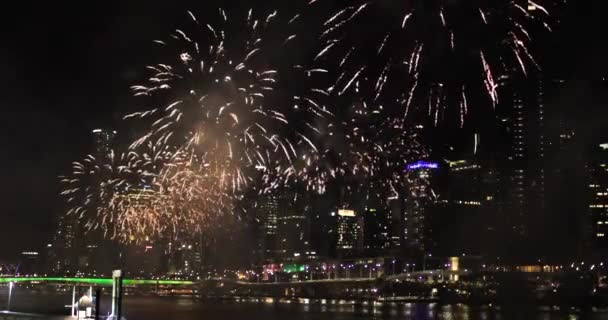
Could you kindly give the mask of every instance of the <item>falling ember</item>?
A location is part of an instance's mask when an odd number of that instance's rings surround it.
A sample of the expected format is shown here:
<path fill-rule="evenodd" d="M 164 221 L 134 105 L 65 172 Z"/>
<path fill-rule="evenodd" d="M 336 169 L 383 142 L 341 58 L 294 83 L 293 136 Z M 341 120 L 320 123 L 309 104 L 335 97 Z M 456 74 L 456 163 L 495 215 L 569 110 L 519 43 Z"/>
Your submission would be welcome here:
<path fill-rule="evenodd" d="M 319 152 L 306 171 L 301 173 L 303 181 L 307 182 L 308 189 L 323 192 L 328 182 L 338 181 L 345 191 L 344 197 L 346 202 L 363 197 L 373 196 L 387 206 L 392 200 L 396 200 L 418 188 L 430 189 L 428 179 L 405 169 L 409 163 L 428 158 L 429 150 L 422 142 L 420 128 L 406 126 L 406 121 L 400 118 L 394 118 L 390 115 L 391 110 L 373 102 L 369 102 L 364 98 L 355 95 L 354 102 L 348 105 L 340 106 L 349 117 L 330 117 L 329 134 L 326 143 L 326 149 Z M 362 81 L 355 81 L 354 87 L 363 86 Z M 421 193 L 419 197 L 430 197 L 430 193 Z"/>
<path fill-rule="evenodd" d="M 158 236 L 177 233 L 202 234 L 217 229 L 225 217 L 235 216 L 243 196 L 249 193 L 263 193 L 285 183 L 293 173 L 302 170 L 293 160 L 317 153 L 315 134 L 321 131 L 315 127 L 319 119 L 331 114 L 315 99 L 328 93 L 323 89 L 312 86 L 300 88 L 287 98 L 276 90 L 281 78 L 300 77 L 310 78 L 322 68 L 304 69 L 296 65 L 273 68 L 276 62 L 269 58 L 276 55 L 276 43 L 284 43 L 282 50 L 292 50 L 288 43 L 295 38 L 287 26 L 297 20 L 290 18 L 283 20 L 276 11 L 261 16 L 250 10 L 243 19 L 220 9 L 217 21 L 199 21 L 193 13 L 187 12 L 191 23 L 175 31 L 168 39 L 156 42 L 171 57 L 167 62 L 147 67 L 150 74 L 146 82 L 131 87 L 135 96 L 143 97 L 152 108 L 127 115 L 125 119 L 145 124 L 147 128 L 120 159 L 91 159 L 75 163 L 73 173 L 62 180 L 65 185 L 64 194 L 73 206 L 69 213 L 77 215 L 89 230 L 103 230 L 107 237 L 128 242 L 132 235 L 148 234 Z M 228 26 L 242 24 L 239 30 Z M 298 112 L 289 112 L 296 104 Z M 153 161 L 140 161 L 142 157 Z"/>
<path fill-rule="evenodd" d="M 339 75 L 334 88 L 342 96 L 353 90 L 352 83 L 358 79 L 376 79 L 372 81 L 383 85 L 359 89 L 376 98 L 378 102 L 385 101 L 387 105 L 396 100 L 403 101 L 402 95 L 407 94 L 406 103 L 400 104 L 407 109 L 401 114 L 412 114 L 412 106 L 423 106 L 429 95 L 442 95 L 429 101 L 440 101 L 439 109 L 429 113 L 435 123 L 451 105 L 459 108 L 461 122 L 468 111 L 467 96 L 485 91 L 491 105 L 495 105 L 498 99 L 494 75 L 515 70 L 525 75 L 530 72 L 531 67 L 539 68 L 529 47 L 533 39 L 527 27 L 534 23 L 545 26 L 549 11 L 546 6 L 533 1 L 527 1 L 527 10 L 517 2 L 506 0 L 483 3 L 447 3 L 439 0 L 371 1 L 350 1 L 348 7 L 341 8 L 326 20 L 320 39 L 325 44 L 317 56 L 318 62 L 340 67 L 334 74 Z M 473 74 L 477 69 L 481 75 L 478 80 L 454 75 L 459 74 L 465 70 Z M 351 36 L 358 33 L 374 35 L 363 37 Z M 441 91 L 433 89 L 440 84 L 445 85 Z M 369 23 L 380 18 L 382 23 Z M 477 57 L 469 52 L 481 52 Z M 388 65 L 390 70 L 384 68 Z"/>

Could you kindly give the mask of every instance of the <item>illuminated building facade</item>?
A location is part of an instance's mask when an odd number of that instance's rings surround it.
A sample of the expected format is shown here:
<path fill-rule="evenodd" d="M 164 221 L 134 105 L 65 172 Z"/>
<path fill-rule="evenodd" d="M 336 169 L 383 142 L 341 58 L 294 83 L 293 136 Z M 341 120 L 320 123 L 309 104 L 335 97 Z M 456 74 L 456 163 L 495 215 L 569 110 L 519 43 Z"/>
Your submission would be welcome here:
<path fill-rule="evenodd" d="M 41 265 L 41 256 L 39 252 L 33 251 L 25 251 L 21 252 L 19 262 L 19 273 L 22 275 L 31 275 L 42 272 Z"/>
<path fill-rule="evenodd" d="M 300 259 L 304 257 L 306 253 L 310 251 L 309 246 L 309 229 L 307 216 L 310 216 L 310 206 L 299 193 L 290 191 L 283 193 L 279 199 L 279 208 L 276 226 L 276 239 L 277 257 L 282 261 L 287 261 Z"/>
<path fill-rule="evenodd" d="M 203 267 L 202 243 L 199 241 L 183 241 L 178 244 L 172 243 L 171 263 L 170 266 L 172 273 L 182 276 L 194 277 L 202 271 Z"/>
<path fill-rule="evenodd" d="M 367 256 L 377 256 L 389 252 L 391 241 L 390 235 L 391 227 L 391 212 L 379 201 L 374 201 L 372 202 L 368 202 L 366 207 L 364 209 L 364 248 Z"/>
<path fill-rule="evenodd" d="M 546 144 L 545 133 L 544 82 L 541 74 L 531 74 L 527 77 L 510 75 L 501 76 L 499 91 L 503 98 L 496 110 L 501 110 L 499 115 L 500 121 L 501 138 L 499 142 L 501 148 L 497 155 L 498 166 L 501 170 L 500 175 L 500 193 L 502 204 L 502 214 L 505 218 L 503 234 L 508 239 L 505 243 L 504 250 L 511 250 L 513 245 L 519 246 L 529 254 L 539 250 L 539 242 L 534 241 L 533 237 L 541 235 L 536 231 L 544 225 L 545 201 L 545 151 Z M 518 251 L 520 255 L 525 253 Z"/>
<path fill-rule="evenodd" d="M 336 242 L 338 256 L 343 257 L 354 256 L 363 252 L 364 242 L 364 218 L 357 216 L 354 210 L 344 209 L 339 209 L 337 213 L 337 244 Z"/>
<path fill-rule="evenodd" d="M 445 256 L 476 255 L 484 255 L 493 249 L 491 245 L 497 236 L 496 234 L 498 198 L 498 193 L 497 189 L 499 182 L 497 173 L 487 161 L 483 166 L 480 161 L 476 160 L 474 155 L 470 155 L 466 160 L 447 160 L 438 175 L 443 179 L 435 191 L 440 194 L 440 198 L 436 201 L 430 223 L 433 234 L 432 241 L 433 253 Z M 487 241 L 478 241 L 482 239 Z"/>
<path fill-rule="evenodd" d="M 398 217 L 393 216 L 393 220 L 399 219 L 400 223 L 393 221 L 393 226 L 398 226 L 399 234 L 399 246 L 404 253 L 411 255 L 417 255 L 425 252 L 428 231 L 427 224 L 428 221 L 427 216 L 431 211 L 429 210 L 434 201 L 430 184 L 425 182 L 430 180 L 434 171 L 439 168 L 439 164 L 434 162 L 418 161 L 407 166 L 404 173 L 410 182 L 406 190 L 402 190 L 399 201 L 393 201 L 393 212 L 398 212 Z M 392 237 L 394 247 L 397 239 L 394 232 Z"/>
<path fill-rule="evenodd" d="M 589 215 L 591 218 L 591 234 L 593 247 L 600 250 L 605 254 L 608 249 L 608 142 L 600 146 L 589 165 Z"/>
<path fill-rule="evenodd" d="M 57 274 L 74 272 L 76 264 L 74 252 L 75 238 L 77 227 L 76 220 L 62 214 L 59 218 L 56 231 L 53 235 L 51 243 L 47 245 L 49 270 L 53 273 Z"/>
<path fill-rule="evenodd" d="M 120 264 L 117 253 L 119 249 L 117 245 L 108 240 L 105 240 L 100 230 L 86 232 L 81 228 L 76 216 L 61 214 L 59 218 L 56 231 L 51 242 L 48 247 L 49 263 L 49 267 L 52 272 L 58 274 L 99 274 L 101 270 L 108 271 Z M 92 137 L 93 143 L 91 153 L 100 164 L 107 157 L 112 149 L 116 132 L 112 130 L 96 129 L 92 131 Z"/>
<path fill-rule="evenodd" d="M 259 224 L 258 227 L 257 242 L 258 240 L 257 248 L 260 262 L 264 262 L 273 261 L 277 255 L 277 251 L 276 247 L 277 243 L 277 230 L 279 210 L 279 198 L 275 195 L 267 195 L 257 201 L 256 211 L 256 215 Z"/>
<path fill-rule="evenodd" d="M 94 154 L 96 158 L 103 156 L 107 156 L 113 149 L 113 145 L 115 137 L 117 132 L 113 130 L 101 129 L 96 129 L 92 131 L 94 142 Z"/>

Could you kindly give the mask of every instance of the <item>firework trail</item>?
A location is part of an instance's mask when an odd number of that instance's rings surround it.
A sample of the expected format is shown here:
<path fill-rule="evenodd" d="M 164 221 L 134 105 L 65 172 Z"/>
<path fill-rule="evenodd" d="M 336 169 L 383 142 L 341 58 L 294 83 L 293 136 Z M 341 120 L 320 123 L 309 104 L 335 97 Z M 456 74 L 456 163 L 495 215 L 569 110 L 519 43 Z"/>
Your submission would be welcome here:
<path fill-rule="evenodd" d="M 61 193 L 69 207 L 67 214 L 72 215 L 81 221 L 86 231 L 99 230 L 103 231 L 106 237 L 114 239 L 125 240 L 136 233 L 152 233 L 160 228 L 160 217 L 151 217 L 141 213 L 133 214 L 133 211 L 123 210 L 126 201 L 141 197 L 143 203 L 149 188 L 156 179 L 163 167 L 174 155 L 167 146 L 147 144 L 145 152 L 139 153 L 131 151 L 117 156 L 113 150 L 107 154 L 95 155 L 89 155 L 81 161 L 72 163 L 72 171 L 69 175 L 60 177 L 63 189 Z"/>
<path fill-rule="evenodd" d="M 329 113 L 324 107 L 315 102 L 316 96 L 325 94 L 323 90 L 310 88 L 288 97 L 278 92 L 282 77 L 288 77 L 297 72 L 309 76 L 324 71 L 289 65 L 274 68 L 276 60 L 284 59 L 283 52 L 297 36 L 286 32 L 287 28 L 276 12 L 259 18 L 251 10 L 243 17 L 232 17 L 220 8 L 218 22 L 213 24 L 200 21 L 190 12 L 191 31 L 176 30 L 169 41 L 156 41 L 171 53 L 173 60 L 148 67 L 152 74 L 145 84 L 133 86 L 135 96 L 146 96 L 156 108 L 127 115 L 126 119 L 139 118 L 151 124 L 148 132 L 132 144 L 133 150 L 150 141 L 176 146 L 181 151 L 209 162 L 208 170 L 218 178 L 219 188 L 234 194 L 239 194 L 256 185 L 253 181 L 262 176 L 271 186 L 294 170 L 294 162 L 304 153 L 312 152 L 316 149 L 312 135 L 318 134 L 313 119 Z M 299 114 L 298 125 L 291 126 L 292 117 Z M 287 25 L 297 20 L 293 17 L 287 20 Z"/>
<path fill-rule="evenodd" d="M 329 184 L 336 183 L 346 188 L 346 198 L 356 199 L 364 195 L 369 199 L 370 195 L 378 199 L 383 199 L 386 205 L 391 200 L 395 200 L 411 192 L 412 188 L 422 188 L 430 191 L 428 177 L 422 177 L 405 169 L 409 164 L 429 157 L 429 150 L 422 140 L 422 127 L 410 127 L 403 119 L 388 117 L 387 108 L 356 95 L 352 95 L 344 101 L 346 108 L 337 108 L 335 117 L 328 117 L 328 132 L 323 144 L 318 144 L 321 150 L 301 172 L 301 180 L 307 182 L 308 189 L 323 193 Z M 355 87 L 361 87 L 356 82 Z"/>
<path fill-rule="evenodd" d="M 394 116 L 404 118 L 415 111 L 420 115 L 431 118 L 435 124 L 453 114 L 458 114 L 461 125 L 472 108 L 470 102 L 481 90 L 494 107 L 498 102 L 497 79 L 501 74 L 515 72 L 526 74 L 533 68 L 539 68 L 530 48 L 532 41 L 532 26 L 539 25 L 547 29 L 549 12 L 541 3 L 530 1 L 500 0 L 487 2 L 473 1 L 413 0 L 393 1 L 372 0 L 368 1 L 351 1 L 325 21 L 321 39 L 324 44 L 315 59 L 321 65 L 338 65 L 337 79 L 330 89 L 337 95 L 349 94 L 359 79 L 370 83 L 364 94 L 375 101 L 400 107 Z M 458 106 L 453 111 L 447 106 Z"/>
<path fill-rule="evenodd" d="M 149 236 L 178 238 L 184 236 L 209 235 L 220 226 L 229 222 L 233 217 L 235 202 L 232 194 L 228 193 L 222 188 L 218 178 L 210 168 L 210 164 L 190 153 L 178 152 L 165 164 L 153 181 L 149 189 L 140 191 L 134 194 L 119 195 L 114 198 L 117 211 L 122 213 L 127 220 L 131 217 L 143 217 L 142 222 L 134 228 L 129 228 L 118 230 L 118 234 L 135 234 L 141 236 Z M 150 224 L 150 228 L 140 228 Z"/>
<path fill-rule="evenodd" d="M 132 150 L 119 156 L 111 150 L 108 155 L 88 156 L 81 161 L 72 163 L 72 174 L 60 178 L 63 188 L 62 194 L 69 206 L 67 214 L 74 216 L 81 222 L 86 231 L 101 231 L 105 237 L 125 243 L 142 241 L 149 238 L 174 238 L 209 233 L 220 225 L 229 223 L 234 209 L 234 196 L 222 189 L 217 177 L 210 169 L 210 164 L 190 153 L 178 151 L 168 145 L 148 143 L 140 148 L 141 154 Z"/>
<path fill-rule="evenodd" d="M 132 143 L 127 153 L 117 158 L 112 154 L 97 159 L 91 156 L 80 162 L 75 163 L 72 174 L 62 179 L 64 186 L 63 194 L 72 207 L 68 213 L 78 216 L 88 230 L 103 230 L 105 236 L 122 241 L 136 241 L 145 237 L 160 237 L 209 233 L 227 223 L 240 208 L 244 195 L 251 193 L 267 193 L 295 180 L 301 168 L 317 151 L 315 143 L 323 132 L 317 128 L 322 118 L 332 114 L 316 99 L 328 96 L 327 92 L 311 84 L 311 78 L 327 73 L 324 69 L 306 67 L 302 65 L 285 63 L 283 55 L 297 37 L 286 27 L 298 21 L 297 16 L 284 20 L 275 12 L 258 19 L 251 9 L 244 17 L 231 18 L 228 13 L 219 9 L 219 20 L 213 23 L 200 22 L 191 12 L 188 31 L 176 30 L 167 41 L 156 41 L 172 57 L 166 62 L 147 67 L 151 74 L 145 83 L 131 87 L 135 95 L 145 97 L 155 108 L 129 114 L 125 118 L 142 123 L 149 129 Z"/>

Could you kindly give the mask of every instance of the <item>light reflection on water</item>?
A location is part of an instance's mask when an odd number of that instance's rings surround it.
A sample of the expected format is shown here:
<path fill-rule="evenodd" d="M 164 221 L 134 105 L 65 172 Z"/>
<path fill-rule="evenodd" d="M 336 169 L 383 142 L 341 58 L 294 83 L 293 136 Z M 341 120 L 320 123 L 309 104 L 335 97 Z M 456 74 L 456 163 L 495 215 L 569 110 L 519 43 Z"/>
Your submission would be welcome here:
<path fill-rule="evenodd" d="M 126 296 L 124 310 L 128 320 L 164 320 L 168 319 L 181 320 L 217 319 L 224 320 L 282 320 L 286 319 L 303 320 L 361 320 L 366 319 L 389 320 L 399 319 L 408 320 L 507 320 L 515 319 L 552 320 L 596 320 L 608 318 L 608 313 L 575 313 L 568 309 L 563 311 L 552 308 L 517 308 L 503 309 L 496 307 L 482 306 L 426 304 L 416 304 L 410 303 L 399 305 L 376 306 L 330 305 L 309 304 L 305 305 L 274 303 L 253 303 L 201 302 L 186 298 L 135 297 Z M 18 292 L 13 297 L 11 310 L 15 311 L 53 315 L 47 319 L 60 320 L 67 320 L 70 310 L 64 306 L 70 303 L 71 295 L 46 294 L 27 292 Z M 0 309 L 4 309 L 7 299 L 7 294 L 0 292 Z M 106 314 L 109 310 L 109 297 L 105 297 L 101 314 Z"/>

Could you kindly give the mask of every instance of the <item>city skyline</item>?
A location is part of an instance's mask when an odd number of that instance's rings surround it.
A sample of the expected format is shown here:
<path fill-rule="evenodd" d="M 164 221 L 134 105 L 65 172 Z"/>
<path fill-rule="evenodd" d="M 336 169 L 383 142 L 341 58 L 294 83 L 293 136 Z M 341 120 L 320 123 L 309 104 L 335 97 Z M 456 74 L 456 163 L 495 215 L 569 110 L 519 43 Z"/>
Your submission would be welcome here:
<path fill-rule="evenodd" d="M 34 237 L 36 240 L 31 240 L 23 239 L 24 248 L 17 248 L 7 247 L 3 250 L 10 253 L 6 254 L 9 258 L 23 251 L 36 249 L 34 247 L 44 247 L 49 240 L 54 229 L 51 225 L 56 225 L 56 217 L 62 211 L 60 202 L 56 198 L 56 193 L 52 193 L 45 190 L 35 189 L 42 188 L 56 190 L 56 181 L 55 177 L 64 172 L 66 165 L 76 157 L 75 155 L 83 155 L 90 146 L 91 139 L 89 133 L 94 129 L 101 127 L 119 130 L 115 125 L 112 125 L 113 119 L 117 117 L 117 113 L 122 111 L 119 106 L 116 106 L 118 98 L 103 98 L 110 99 L 103 102 L 96 102 L 93 104 L 105 104 L 90 108 L 82 107 L 85 110 L 77 111 L 78 105 L 85 106 L 87 101 L 94 101 L 97 94 L 92 93 L 100 89 L 99 88 L 87 94 L 80 95 L 79 99 L 81 103 L 67 103 L 65 107 L 59 107 L 60 113 L 56 114 L 48 108 L 43 106 L 26 109 L 30 111 L 18 111 L 18 116 L 28 116 L 29 112 L 36 114 L 51 113 L 48 119 L 40 117 L 38 121 L 41 126 L 33 124 L 33 132 L 38 132 L 37 136 L 47 143 L 42 147 L 35 143 L 32 143 L 34 137 L 23 131 L 24 143 L 39 151 L 21 150 L 21 147 L 14 147 L 13 143 L 7 144 L 12 152 L 7 153 L 11 155 L 9 159 L 3 159 L 6 163 L 5 167 L 17 167 L 16 172 L 22 172 L 26 168 L 30 168 L 25 175 L 30 177 L 25 181 L 33 182 L 37 179 L 42 179 L 46 183 L 41 183 L 39 187 L 33 186 L 34 189 L 42 192 L 31 192 L 27 198 L 23 198 L 23 196 L 13 197 L 8 208 L 12 214 L 7 214 L 9 221 L 17 223 L 18 228 L 8 228 L 2 232 L 4 239 L 3 243 L 8 243 L 10 239 L 15 239 L 19 234 L 23 234 L 23 230 L 37 230 L 34 234 L 39 234 L 40 238 Z M 470 148 L 470 143 L 465 147 L 458 147 L 458 143 L 447 142 L 449 139 L 438 137 L 448 135 L 448 133 L 458 131 L 457 129 L 452 130 L 450 129 L 442 128 L 436 131 L 440 132 L 431 134 L 431 143 L 435 152 L 433 158 L 441 158 L 445 152 L 441 150 L 444 144 L 455 145 L 457 150 L 465 150 Z M 54 101 L 53 105 L 61 104 L 65 100 L 64 95 L 68 95 L 66 91 L 59 90 L 59 93 L 52 92 L 52 90 L 36 97 L 35 95 L 29 98 L 31 102 L 38 104 L 43 101 L 47 100 Z M 133 82 L 128 74 L 129 70 L 125 70 L 124 67 L 130 65 L 125 62 L 123 66 L 118 73 L 122 72 L 125 77 L 120 80 L 121 85 L 111 86 L 118 92 L 122 92 L 126 96 L 128 85 Z M 51 154 L 63 153 L 62 152 L 66 153 L 65 159 L 58 160 L 54 159 L 55 164 L 49 169 L 41 169 L 37 161 L 47 158 Z M 577 138 L 583 136 L 578 140 L 588 148 L 603 141 L 600 140 L 604 137 L 596 136 L 590 138 L 585 131 L 578 130 Z M 10 175 L 8 185 L 12 184 L 18 187 L 15 189 L 25 193 L 31 186 L 29 185 L 23 186 L 23 182 L 19 182 L 16 177 Z M 575 82 L 575 89 L 569 89 L 576 92 L 562 100 L 568 101 L 582 94 L 577 92 L 576 82 L 581 80 L 577 77 L 574 82 L 566 80 L 567 83 Z M 465 129 L 458 134 L 461 140 L 466 140 L 471 141 L 474 135 L 463 133 L 469 128 L 474 126 L 465 126 Z M 601 75 L 596 73 L 597 71 L 593 69 L 594 75 L 587 77 L 583 77 L 583 79 L 590 79 L 601 84 L 603 80 Z M 27 79 L 34 82 L 29 85 L 19 86 L 12 84 L 20 92 L 26 91 L 36 80 Z M 152 34 L 149 38 L 139 36 L 142 40 L 141 48 L 145 48 L 152 38 Z M 35 199 L 39 193 L 44 195 L 45 201 L 25 201 L 25 199 Z M 574 120 L 576 127 L 588 127 L 584 120 Z M 66 38 L 65 48 L 76 48 L 79 44 L 71 44 Z M 69 143 L 60 143 L 60 146 L 51 147 L 53 141 L 69 141 Z M 94 88 L 97 86 L 91 85 L 87 85 L 76 91 L 87 91 L 87 88 Z M 159 26 L 155 33 L 162 33 L 164 27 Z M 115 72 L 111 72 L 105 76 L 110 78 L 115 77 Z M 6 190 L 5 194 L 8 196 L 12 194 L 11 188 Z M 598 97 L 596 102 L 590 100 L 589 104 L 601 103 Z M 26 58 L 17 58 L 14 60 L 24 62 Z M 63 26 L 58 24 L 55 30 L 61 30 Z M 587 142 L 591 139 L 597 139 L 599 142 Z M 603 122 L 594 125 L 599 129 Z M 55 51 L 56 56 L 60 56 L 61 52 Z M 58 119 L 56 117 L 62 117 L 62 119 L 70 119 L 70 121 Z M 485 141 L 486 136 L 482 134 L 481 138 Z M 96 116 L 91 116 L 90 111 L 93 111 Z M 601 117 L 595 117 L 597 121 L 601 121 Z M 174 25 L 174 22 L 167 22 L 168 25 Z M 54 118 L 59 122 L 48 121 Z M 596 96 L 592 92 L 589 96 Z M 45 132 L 52 133 L 45 136 Z M 16 214 L 23 211 L 23 215 Z M 9 99 L 8 103 L 15 102 Z M 100 118 L 100 121 L 92 118 Z M 65 127 L 56 130 L 57 127 Z M 60 148 L 55 151 L 51 151 L 56 148 Z M 134 33 L 136 29 L 131 29 Z M 117 99 L 113 102 L 109 100 Z M 590 133 L 593 129 L 588 129 Z M 34 173 L 38 170 L 39 174 Z M 575 62 L 579 59 L 573 59 Z"/>
<path fill-rule="evenodd" d="M 233 319 L 237 320 L 328 319 L 600 319 L 608 309 L 608 43 L 605 39 L 607 0 L 181 0 L 175 1 L 131 0 L 127 1 L 51 2 L 10 2 L 5 5 L 0 52 L 0 167 L 4 169 L 0 186 L 0 317 L 54 319 Z"/>

